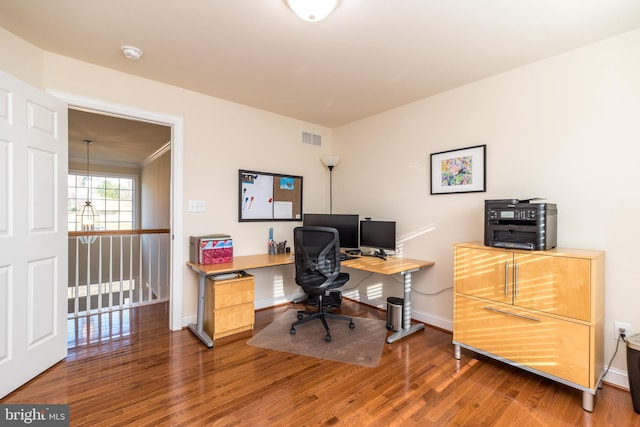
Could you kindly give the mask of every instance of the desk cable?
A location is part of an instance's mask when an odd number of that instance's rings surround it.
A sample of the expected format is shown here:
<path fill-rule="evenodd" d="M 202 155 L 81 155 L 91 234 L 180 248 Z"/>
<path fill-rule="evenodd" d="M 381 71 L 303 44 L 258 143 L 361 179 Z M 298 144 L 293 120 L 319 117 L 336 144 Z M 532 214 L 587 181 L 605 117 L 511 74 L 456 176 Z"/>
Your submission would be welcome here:
<path fill-rule="evenodd" d="M 359 287 L 362 282 L 370 278 L 373 274 L 373 272 L 369 272 L 369 274 L 361 279 L 362 280 L 358 281 L 356 285 L 352 287 L 346 288 L 340 288 L 341 291 L 348 291 L 353 290 Z M 349 283 L 348 281 L 347 283 Z"/>
<path fill-rule="evenodd" d="M 602 382 L 604 378 L 608 372 L 611 366 L 618 351 L 621 342 L 623 342 L 627 343 L 626 335 L 624 333 L 620 333 L 617 340 L 616 347 L 612 356 L 608 364 L 601 375 L 597 383 L 596 388 L 598 389 L 602 389 Z"/>
<path fill-rule="evenodd" d="M 421 292 L 412 287 L 412 291 L 418 294 L 426 296 L 433 296 L 438 295 L 443 292 L 447 290 L 453 289 L 453 286 L 436 291 L 432 293 Z M 348 288 L 340 288 L 341 291 L 350 291 L 355 289 L 359 287 L 361 283 L 370 278 L 374 273 L 369 271 L 369 274 L 358 281 L 356 285 Z M 403 282 L 392 277 L 392 281 L 393 280 L 402 285 Z"/>
<path fill-rule="evenodd" d="M 432 296 L 437 295 L 445 291 L 453 289 L 453 286 L 436 291 L 437 292 L 429 293 L 421 292 L 413 288 L 412 287 L 412 291 L 418 294 L 426 296 Z"/>
<path fill-rule="evenodd" d="M 438 295 L 444 291 L 453 289 L 453 286 L 449 286 L 451 287 L 444 288 L 435 292 L 431 293 L 427 293 L 419 291 L 412 287 L 411 290 L 416 293 L 421 295 L 428 296 L 433 296 Z M 402 285 L 404 285 L 404 282 L 395 278 L 396 277 L 392 277 L 392 281 L 393 280 Z"/>

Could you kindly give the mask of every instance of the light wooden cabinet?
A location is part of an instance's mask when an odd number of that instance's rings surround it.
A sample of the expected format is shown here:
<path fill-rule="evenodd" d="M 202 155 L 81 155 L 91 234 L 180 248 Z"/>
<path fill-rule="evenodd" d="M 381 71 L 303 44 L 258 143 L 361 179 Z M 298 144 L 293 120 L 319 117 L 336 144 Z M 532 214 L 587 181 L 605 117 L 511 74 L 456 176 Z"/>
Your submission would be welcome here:
<path fill-rule="evenodd" d="M 531 251 L 494 248 L 474 242 L 456 245 L 454 249 L 454 323 L 453 340 L 456 356 L 460 358 L 460 346 L 574 387 L 583 391 L 583 407 L 590 412 L 593 408 L 593 400 L 603 368 L 603 325 L 604 253 L 600 251 L 557 249 L 546 251 Z"/>
<path fill-rule="evenodd" d="M 255 316 L 254 305 L 254 278 L 250 274 L 243 277 L 225 280 L 217 280 L 207 279 L 206 284 L 207 288 L 206 292 L 203 327 L 204 331 L 215 340 L 224 337 L 240 332 L 253 329 Z"/>

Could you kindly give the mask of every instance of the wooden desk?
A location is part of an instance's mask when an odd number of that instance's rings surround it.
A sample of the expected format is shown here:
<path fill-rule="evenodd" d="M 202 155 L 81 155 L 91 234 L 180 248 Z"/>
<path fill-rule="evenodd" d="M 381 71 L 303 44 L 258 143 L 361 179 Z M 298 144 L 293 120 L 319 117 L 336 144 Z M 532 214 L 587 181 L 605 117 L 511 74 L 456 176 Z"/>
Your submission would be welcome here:
<path fill-rule="evenodd" d="M 188 262 L 187 265 L 198 274 L 199 278 L 198 291 L 197 324 L 189 324 L 188 327 L 207 347 L 212 348 L 214 345 L 213 339 L 203 330 L 205 301 L 206 293 L 206 280 L 208 276 L 241 271 L 250 269 L 293 264 L 294 262 L 290 254 L 279 254 L 275 255 L 263 254 L 257 255 L 235 256 L 232 262 L 226 263 L 205 265 Z"/>
<path fill-rule="evenodd" d="M 392 257 L 388 257 L 384 260 L 377 257 L 363 256 L 340 262 L 341 266 L 385 275 L 402 274 L 404 278 L 403 320 L 401 329 L 388 337 L 386 342 L 390 344 L 406 336 L 424 328 L 424 323 L 411 325 L 411 274 L 423 268 L 433 266 L 435 262 L 408 258 Z"/>
<path fill-rule="evenodd" d="M 421 269 L 434 265 L 434 262 L 407 258 L 393 257 L 387 257 L 386 261 L 376 257 L 363 256 L 341 262 L 341 266 L 385 275 L 402 274 L 404 278 L 404 285 L 403 322 L 401 330 L 389 336 L 387 342 L 392 343 L 401 338 L 424 328 L 424 324 L 417 324 L 411 325 L 411 274 Z M 188 262 L 188 266 L 199 275 L 197 318 L 197 323 L 188 325 L 189 329 L 209 348 L 214 346 L 213 340 L 203 329 L 205 299 L 206 295 L 206 277 L 215 275 L 265 267 L 293 264 L 292 254 L 280 254 L 274 255 L 261 254 L 257 255 L 237 256 L 229 263 L 205 265 Z"/>

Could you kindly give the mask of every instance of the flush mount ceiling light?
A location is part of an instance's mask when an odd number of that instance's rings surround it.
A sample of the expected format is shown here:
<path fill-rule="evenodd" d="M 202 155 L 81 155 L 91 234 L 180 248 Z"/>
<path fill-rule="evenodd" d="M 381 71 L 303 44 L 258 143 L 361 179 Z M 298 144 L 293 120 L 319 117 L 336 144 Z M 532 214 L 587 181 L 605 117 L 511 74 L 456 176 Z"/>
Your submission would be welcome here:
<path fill-rule="evenodd" d="M 143 54 L 143 52 L 139 49 L 137 47 L 128 45 L 123 45 L 125 46 L 121 46 L 121 49 L 123 54 L 127 59 L 132 60 L 139 60 Z"/>
<path fill-rule="evenodd" d="M 337 7 L 339 0 L 285 0 L 285 2 L 298 17 L 309 22 L 316 22 L 325 19 Z"/>

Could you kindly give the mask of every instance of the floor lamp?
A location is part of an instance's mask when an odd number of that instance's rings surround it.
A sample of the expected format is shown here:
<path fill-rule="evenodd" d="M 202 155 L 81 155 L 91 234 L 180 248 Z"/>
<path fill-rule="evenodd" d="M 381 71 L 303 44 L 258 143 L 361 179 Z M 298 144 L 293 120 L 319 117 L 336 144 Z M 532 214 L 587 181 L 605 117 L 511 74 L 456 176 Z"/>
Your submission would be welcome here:
<path fill-rule="evenodd" d="M 322 159 L 323 164 L 328 167 L 330 174 L 330 214 L 332 214 L 332 173 L 333 169 L 339 162 L 340 158 L 337 156 L 323 156 Z"/>

